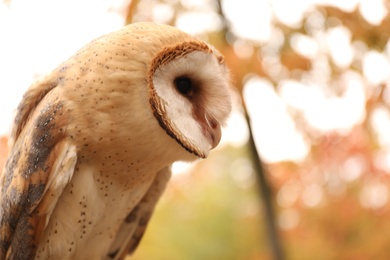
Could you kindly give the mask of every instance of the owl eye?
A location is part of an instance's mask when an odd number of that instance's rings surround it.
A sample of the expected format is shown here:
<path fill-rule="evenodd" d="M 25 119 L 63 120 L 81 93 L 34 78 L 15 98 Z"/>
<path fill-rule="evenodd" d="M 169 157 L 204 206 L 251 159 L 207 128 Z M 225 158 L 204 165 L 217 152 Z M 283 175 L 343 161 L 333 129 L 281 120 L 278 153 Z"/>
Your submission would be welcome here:
<path fill-rule="evenodd" d="M 174 83 L 178 91 L 185 96 L 191 96 L 191 95 L 193 91 L 193 85 L 191 79 L 187 77 L 179 77 L 174 80 Z"/>

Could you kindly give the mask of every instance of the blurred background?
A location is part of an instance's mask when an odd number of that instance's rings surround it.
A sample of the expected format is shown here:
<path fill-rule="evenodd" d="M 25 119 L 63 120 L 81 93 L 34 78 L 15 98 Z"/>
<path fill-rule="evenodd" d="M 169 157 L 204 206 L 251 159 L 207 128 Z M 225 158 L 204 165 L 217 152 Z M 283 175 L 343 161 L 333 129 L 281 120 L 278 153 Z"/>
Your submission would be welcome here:
<path fill-rule="evenodd" d="M 7 0 L 0 2 L 0 135 L 0 168 L 6 155 L 6 138 L 9 133 L 13 112 L 29 84 L 38 76 L 51 70 L 92 39 L 132 22 L 151 21 L 173 25 L 216 46 L 225 56 L 232 75 L 235 94 L 235 106 L 220 146 L 208 159 L 191 165 L 179 163 L 174 165 L 174 176 L 159 204 L 144 238 L 132 259 L 368 259 L 390 259 L 390 204 L 389 200 L 390 176 L 390 1 L 382 0 L 103 0 Z"/>

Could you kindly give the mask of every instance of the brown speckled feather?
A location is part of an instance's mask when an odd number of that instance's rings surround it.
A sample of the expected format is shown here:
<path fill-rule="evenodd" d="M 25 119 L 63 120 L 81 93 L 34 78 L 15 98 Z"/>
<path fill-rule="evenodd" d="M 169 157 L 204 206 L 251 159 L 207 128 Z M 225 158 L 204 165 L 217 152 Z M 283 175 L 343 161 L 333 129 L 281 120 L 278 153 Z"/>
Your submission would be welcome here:
<path fill-rule="evenodd" d="M 72 175 L 74 166 L 76 162 L 76 155 L 75 148 L 63 137 L 62 128 L 66 122 L 63 116 L 63 104 L 56 96 L 48 94 L 56 86 L 52 84 L 42 84 L 38 83 L 25 94 L 18 110 L 12 135 L 13 145 L 10 155 L 0 179 L 1 186 L 0 239 L 1 250 L 0 259 L 30 259 L 34 257 L 37 245 L 53 209 L 64 187 Z M 51 100 L 44 105 L 43 99 Z"/>

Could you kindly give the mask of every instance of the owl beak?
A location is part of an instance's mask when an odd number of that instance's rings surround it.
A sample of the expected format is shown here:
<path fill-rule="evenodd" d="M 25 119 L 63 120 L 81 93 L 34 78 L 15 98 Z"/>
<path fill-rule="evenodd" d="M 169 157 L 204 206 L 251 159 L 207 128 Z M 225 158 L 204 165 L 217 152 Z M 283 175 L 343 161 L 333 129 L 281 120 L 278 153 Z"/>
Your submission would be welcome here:
<path fill-rule="evenodd" d="M 207 116 L 205 116 L 205 117 L 207 124 L 207 136 L 209 140 L 211 147 L 210 149 L 214 149 L 219 143 L 221 139 L 222 134 L 220 125 L 217 120 L 214 119 Z"/>

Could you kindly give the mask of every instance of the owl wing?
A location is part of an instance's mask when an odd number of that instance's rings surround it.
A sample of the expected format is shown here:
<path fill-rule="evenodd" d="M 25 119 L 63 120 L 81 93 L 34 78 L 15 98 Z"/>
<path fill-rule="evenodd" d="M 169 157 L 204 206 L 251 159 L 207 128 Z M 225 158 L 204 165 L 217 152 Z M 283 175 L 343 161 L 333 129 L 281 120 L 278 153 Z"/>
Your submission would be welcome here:
<path fill-rule="evenodd" d="M 66 140 L 59 126 L 63 123 L 62 116 L 62 104 L 58 98 L 54 98 L 49 94 L 56 86 L 56 84 L 42 83 L 33 86 L 27 91 L 19 105 L 12 134 L 11 133 L 12 147 L 7 162 L 0 177 L 0 259 L 33 259 L 38 244 L 47 225 L 52 212 L 64 188 L 72 177 L 77 159 L 76 147 Z"/>
<path fill-rule="evenodd" d="M 171 175 L 171 170 L 169 166 L 161 170 L 156 174 L 155 178 L 147 192 L 136 207 L 130 212 L 122 224 L 113 242 L 110 247 L 106 260 L 119 259 L 124 259 L 127 254 L 133 253 L 141 239 L 146 229 L 146 227 L 157 203 L 162 194 Z"/>

